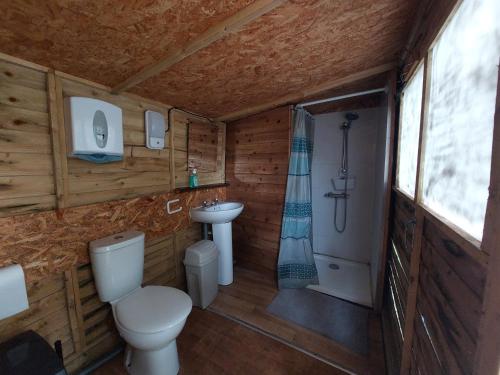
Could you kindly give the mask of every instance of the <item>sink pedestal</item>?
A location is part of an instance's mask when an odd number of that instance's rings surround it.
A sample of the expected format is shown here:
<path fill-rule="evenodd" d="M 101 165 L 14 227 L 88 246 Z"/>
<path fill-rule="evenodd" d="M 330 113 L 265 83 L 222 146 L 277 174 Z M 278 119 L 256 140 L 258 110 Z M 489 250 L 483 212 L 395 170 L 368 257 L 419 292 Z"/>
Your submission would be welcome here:
<path fill-rule="evenodd" d="M 219 252 L 218 263 L 218 285 L 230 285 L 233 281 L 233 268 L 232 245 L 232 232 L 231 223 L 242 211 L 244 207 L 243 203 L 237 202 L 214 202 L 208 205 L 206 201 L 203 207 L 190 208 L 190 215 L 192 220 L 198 222 L 212 224 L 213 240 Z"/>
<path fill-rule="evenodd" d="M 213 240 L 219 252 L 218 263 L 218 285 L 230 285 L 233 281 L 233 267 L 232 244 L 232 231 L 231 222 L 218 224 L 212 224 Z"/>

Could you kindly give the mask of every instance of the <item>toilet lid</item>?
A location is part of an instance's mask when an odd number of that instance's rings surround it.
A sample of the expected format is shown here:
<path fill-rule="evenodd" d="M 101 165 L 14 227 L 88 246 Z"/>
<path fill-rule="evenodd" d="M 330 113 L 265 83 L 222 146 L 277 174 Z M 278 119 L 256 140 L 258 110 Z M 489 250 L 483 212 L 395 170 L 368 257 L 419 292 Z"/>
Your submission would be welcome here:
<path fill-rule="evenodd" d="M 120 324 L 126 329 L 140 333 L 154 333 L 159 332 L 175 325 L 186 319 L 192 308 L 192 302 L 189 296 L 182 291 L 174 288 L 161 286 L 147 286 L 138 290 L 117 303 L 116 308 L 116 317 Z"/>

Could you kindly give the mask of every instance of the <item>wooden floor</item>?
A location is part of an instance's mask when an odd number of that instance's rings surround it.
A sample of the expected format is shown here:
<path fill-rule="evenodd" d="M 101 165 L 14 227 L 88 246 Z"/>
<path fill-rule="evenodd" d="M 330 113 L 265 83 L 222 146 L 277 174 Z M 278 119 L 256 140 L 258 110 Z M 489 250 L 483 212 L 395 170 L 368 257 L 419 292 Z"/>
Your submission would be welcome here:
<path fill-rule="evenodd" d="M 296 350 L 273 339 L 223 317 L 215 313 L 194 308 L 184 328 L 177 341 L 181 367 L 180 374 L 189 375 L 193 374 L 214 375 L 234 374 L 249 375 L 313 374 L 318 375 L 345 375 L 346 373 Z M 123 366 L 123 356 L 119 355 L 92 373 L 95 375 L 127 375 L 126 371 Z"/>
<path fill-rule="evenodd" d="M 235 267 L 235 280 L 233 284 L 223 287 L 219 287 L 219 293 L 216 299 L 208 309 L 236 318 L 290 343 L 295 346 L 315 354 L 344 368 L 359 374 L 374 374 L 379 375 L 385 373 L 383 344 L 380 315 L 374 313 L 370 315 L 369 328 L 369 355 L 365 357 L 353 352 L 328 338 L 293 323 L 274 316 L 267 312 L 266 308 L 272 301 L 278 291 L 274 280 L 263 277 L 261 274 Z"/>

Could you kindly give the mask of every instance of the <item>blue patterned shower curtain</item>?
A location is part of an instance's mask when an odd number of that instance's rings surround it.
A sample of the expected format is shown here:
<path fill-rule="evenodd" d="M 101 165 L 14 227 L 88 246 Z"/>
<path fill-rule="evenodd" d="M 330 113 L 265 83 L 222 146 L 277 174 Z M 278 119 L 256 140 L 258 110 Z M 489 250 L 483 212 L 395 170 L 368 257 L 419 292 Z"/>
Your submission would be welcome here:
<path fill-rule="evenodd" d="M 293 124 L 293 134 L 285 201 L 282 224 L 279 256 L 278 263 L 278 282 L 279 288 L 301 288 L 311 284 L 318 284 L 318 276 L 313 254 L 311 240 L 312 217 L 311 182 L 312 143 L 313 120 L 312 116 L 302 108 L 298 108 L 295 112 Z"/>

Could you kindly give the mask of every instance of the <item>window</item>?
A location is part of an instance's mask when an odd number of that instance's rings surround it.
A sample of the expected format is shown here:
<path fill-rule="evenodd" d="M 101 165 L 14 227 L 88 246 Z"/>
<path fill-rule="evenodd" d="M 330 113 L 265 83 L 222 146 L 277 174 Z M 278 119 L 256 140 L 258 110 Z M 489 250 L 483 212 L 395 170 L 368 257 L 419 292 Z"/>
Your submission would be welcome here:
<path fill-rule="evenodd" d="M 489 186 L 495 105 L 500 47 L 500 0 L 464 0 L 436 42 L 431 52 L 430 73 L 430 89 L 428 101 L 428 115 L 424 140 L 422 201 L 424 205 L 481 241 Z"/>
<path fill-rule="evenodd" d="M 396 182 L 396 186 L 402 191 L 406 193 L 413 198 L 415 194 L 415 188 L 417 165 L 420 123 L 423 83 L 423 76 L 424 68 L 422 63 L 417 69 L 412 77 L 408 82 L 402 93 L 401 102 L 398 154 L 398 165 Z"/>

